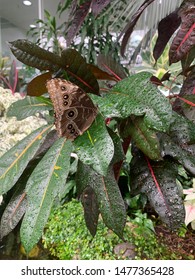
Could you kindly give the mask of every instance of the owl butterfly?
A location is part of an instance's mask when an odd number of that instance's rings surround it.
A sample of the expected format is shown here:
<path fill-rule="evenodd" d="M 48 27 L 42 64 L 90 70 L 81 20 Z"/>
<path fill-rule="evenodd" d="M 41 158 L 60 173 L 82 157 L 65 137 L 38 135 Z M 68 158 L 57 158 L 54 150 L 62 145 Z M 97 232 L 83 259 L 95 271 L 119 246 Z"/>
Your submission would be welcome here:
<path fill-rule="evenodd" d="M 97 109 L 94 105 L 91 100 L 88 96 L 82 89 L 68 81 L 64 80 L 60 78 L 54 78 L 47 81 L 46 86 L 53 104 L 54 106 L 55 125 L 59 137 L 63 137 L 74 140 L 78 136 L 84 133 L 91 125 L 95 118 L 97 114 Z"/>

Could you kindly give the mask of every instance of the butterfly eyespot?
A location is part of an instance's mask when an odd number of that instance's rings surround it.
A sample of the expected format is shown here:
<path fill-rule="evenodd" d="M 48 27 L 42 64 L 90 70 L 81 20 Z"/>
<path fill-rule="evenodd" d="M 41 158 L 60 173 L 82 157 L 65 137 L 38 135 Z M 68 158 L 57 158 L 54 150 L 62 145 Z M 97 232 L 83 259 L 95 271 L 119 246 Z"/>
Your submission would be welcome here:
<path fill-rule="evenodd" d="M 66 87 L 65 86 L 61 86 L 61 90 L 64 91 L 66 90 Z"/>
<path fill-rule="evenodd" d="M 75 132 L 75 129 L 74 128 L 69 132 L 72 134 L 76 133 Z"/>
<path fill-rule="evenodd" d="M 63 102 L 64 106 L 67 106 L 69 104 L 67 103 L 69 102 L 65 101 Z"/>
<path fill-rule="evenodd" d="M 63 99 L 66 100 L 70 97 L 66 94 L 64 96 L 63 94 Z"/>
<path fill-rule="evenodd" d="M 74 111 L 70 111 L 69 113 L 68 111 L 68 115 L 70 118 L 74 117 L 74 113 L 75 115 Z"/>
<path fill-rule="evenodd" d="M 68 124 L 67 128 L 71 130 L 73 127 L 73 125 L 72 124 Z"/>

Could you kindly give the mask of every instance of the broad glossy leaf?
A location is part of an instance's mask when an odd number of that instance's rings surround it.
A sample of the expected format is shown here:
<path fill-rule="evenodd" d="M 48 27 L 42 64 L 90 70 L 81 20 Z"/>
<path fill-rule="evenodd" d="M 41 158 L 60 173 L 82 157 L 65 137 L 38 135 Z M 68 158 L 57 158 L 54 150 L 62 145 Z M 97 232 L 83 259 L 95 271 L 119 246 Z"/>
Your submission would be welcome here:
<path fill-rule="evenodd" d="M 194 15 L 195 11 L 195 4 L 193 0 L 187 0 L 183 2 L 181 7 L 179 11 L 179 15 L 181 16 L 181 25 L 171 45 L 169 55 L 169 60 L 170 64 L 177 62 L 185 57 L 194 46 L 195 44 L 195 19 Z"/>
<path fill-rule="evenodd" d="M 51 52 L 47 51 L 33 43 L 27 40 L 23 39 L 20 39 L 9 43 L 10 48 L 15 57 L 20 61 L 25 64 L 29 66 L 34 67 L 40 70 L 48 70 L 52 72 L 58 71 L 60 67 L 63 67 L 60 56 L 57 55 Z"/>
<path fill-rule="evenodd" d="M 4 211 L 1 219 L 0 228 L 0 239 L 1 239 L 12 231 L 16 226 L 19 222 L 23 216 L 26 210 L 27 204 L 26 194 L 24 191 L 24 185 L 16 184 L 19 186 L 18 187 L 13 195 L 11 199 L 7 205 L 5 210 Z"/>
<path fill-rule="evenodd" d="M 147 156 L 151 159 L 154 160 L 161 160 L 161 154 L 159 142 L 158 138 L 154 130 L 149 129 L 145 124 L 143 120 L 143 117 L 135 117 L 131 116 L 128 120 L 125 125 L 125 127 L 123 131 L 123 135 L 125 132 L 125 137 L 130 136 L 131 136 L 133 141 L 135 142 L 137 147 Z"/>
<path fill-rule="evenodd" d="M 98 65 L 102 70 L 106 71 L 106 72 L 116 78 L 114 79 L 117 81 L 118 81 L 122 79 L 127 77 L 127 76 L 122 66 L 114 60 L 110 54 L 107 55 L 99 54 L 97 60 Z"/>
<path fill-rule="evenodd" d="M 178 9 L 176 9 L 176 10 L 161 20 L 158 25 L 158 36 L 153 52 L 154 60 L 155 58 L 156 62 L 163 52 L 167 44 L 171 37 L 178 28 L 181 22 L 181 19 L 178 14 Z"/>
<path fill-rule="evenodd" d="M 84 214 L 86 225 L 90 232 L 92 236 L 95 236 L 97 229 L 99 213 L 99 209 L 97 200 L 96 195 L 92 187 L 87 187 L 83 192 L 81 196 L 81 201 L 84 208 Z"/>
<path fill-rule="evenodd" d="M 135 194 L 142 193 L 146 194 L 152 207 L 153 207 L 160 217 L 171 229 L 175 229 L 179 227 L 184 223 L 185 213 L 182 199 L 178 187 L 176 183 L 177 173 L 177 167 L 171 159 L 166 159 L 162 161 L 156 162 L 149 161 L 143 154 L 137 152 L 137 155 L 132 159 L 130 167 L 130 181 L 132 192 Z"/>
<path fill-rule="evenodd" d="M 106 117 L 111 118 L 115 117 L 125 119 L 131 115 L 140 116 L 144 116 L 143 120 L 146 126 L 152 129 L 162 131 L 166 131 L 168 130 L 172 113 L 172 108 L 169 102 L 166 97 L 161 94 L 158 90 L 150 81 L 151 74 L 146 72 L 142 72 L 131 76 L 117 83 L 103 98 L 98 96 L 90 95 L 93 102 L 97 104 L 100 112 Z"/>
<path fill-rule="evenodd" d="M 27 95 L 32 96 L 40 96 L 45 93 L 47 92 L 46 85 L 47 80 L 51 79 L 52 77 L 52 73 L 50 72 L 46 72 L 46 73 L 39 75 L 30 81 L 27 86 Z"/>
<path fill-rule="evenodd" d="M 38 241 L 40 239 L 41 235 L 50 213 L 53 202 L 55 198 L 59 193 L 60 189 L 64 186 L 69 172 L 70 164 L 70 156 L 72 149 L 72 143 L 63 138 L 61 138 L 54 143 L 54 144 L 45 155 L 36 167 L 30 177 L 27 183 L 26 188 L 27 195 L 28 207 L 23 220 L 21 228 L 21 240 L 26 252 L 29 252 Z"/>
<path fill-rule="evenodd" d="M 126 219 L 126 212 L 124 202 L 119 189 L 112 170 L 112 166 L 110 166 L 108 174 L 106 177 L 104 177 L 97 173 L 91 168 L 85 165 L 80 162 L 78 169 L 77 178 L 77 187 L 80 191 L 84 188 L 89 187 L 93 189 L 96 195 L 99 207 L 100 212 L 102 216 L 103 220 L 107 227 L 114 231 L 118 236 L 123 237 L 123 230 L 125 225 Z"/>
<path fill-rule="evenodd" d="M 87 66 L 94 75 L 97 78 L 95 79 L 102 80 L 111 80 L 116 81 L 116 78 L 112 75 L 111 75 L 108 73 L 102 70 L 96 66 L 91 64 L 88 64 Z"/>
<path fill-rule="evenodd" d="M 30 116 L 32 116 L 36 114 L 37 113 L 48 110 L 52 110 L 53 108 L 51 101 L 47 98 L 41 97 L 32 97 L 28 96 L 23 99 L 24 100 L 19 100 L 13 103 L 9 108 L 7 112 L 7 116 L 10 117 L 16 116 L 17 120 L 22 120 Z"/>
<path fill-rule="evenodd" d="M 13 147 L 0 158 L 0 195 L 5 193 L 13 187 L 13 186 L 21 175 L 31 159 L 34 157 L 39 148 L 43 142 L 47 134 L 50 130 L 52 126 L 45 126 L 36 130 L 29 135 L 23 139 Z"/>
<path fill-rule="evenodd" d="M 193 175 L 195 175 L 195 153 L 192 145 L 192 147 L 191 147 L 187 145 L 183 145 L 183 147 L 181 143 L 181 146 L 175 142 L 173 140 L 170 136 L 166 135 L 161 135 L 160 141 L 161 145 L 162 152 L 162 156 L 169 156 L 173 158 L 183 165 L 184 168 Z"/>
<path fill-rule="evenodd" d="M 112 139 L 107 131 L 104 120 L 101 115 L 98 115 L 91 127 L 82 135 L 80 137 L 76 138 L 74 142 L 75 150 L 78 155 L 79 159 L 85 164 L 90 165 L 94 170 L 100 174 L 105 175 L 107 174 L 108 167 L 113 157 L 114 153 L 114 145 Z"/>
<path fill-rule="evenodd" d="M 67 72 L 71 82 L 75 83 L 85 91 L 94 93 L 99 94 L 99 86 L 97 81 L 94 75 L 88 66 L 85 59 L 81 56 L 79 52 L 74 49 L 66 49 L 62 51 L 61 56 L 61 60 L 63 64 L 63 69 Z"/>

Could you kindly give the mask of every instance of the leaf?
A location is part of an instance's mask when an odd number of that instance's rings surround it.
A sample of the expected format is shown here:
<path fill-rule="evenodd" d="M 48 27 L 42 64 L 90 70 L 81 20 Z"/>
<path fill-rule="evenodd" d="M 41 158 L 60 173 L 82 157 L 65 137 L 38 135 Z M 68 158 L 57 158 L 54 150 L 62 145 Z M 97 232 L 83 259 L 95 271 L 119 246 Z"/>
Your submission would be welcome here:
<path fill-rule="evenodd" d="M 30 81 L 27 86 L 27 95 L 32 96 L 39 96 L 47 92 L 46 85 L 47 80 L 50 80 L 52 77 L 52 73 L 50 72 L 46 72 L 46 73 L 39 75 Z"/>
<path fill-rule="evenodd" d="M 120 118 L 125 119 L 131 115 L 140 116 L 144 116 L 143 120 L 146 126 L 151 129 L 162 131 L 168 130 L 172 113 L 172 108 L 165 96 L 162 95 L 155 86 L 151 84 L 149 80 L 152 74 L 146 72 L 142 72 L 131 76 L 117 83 L 104 97 L 100 97 L 92 95 L 90 95 L 93 102 L 98 105 L 99 110 L 105 117 L 110 118 Z"/>
<path fill-rule="evenodd" d="M 195 20 L 194 16 L 195 10 L 195 4 L 193 0 L 185 0 L 180 8 L 179 13 L 181 17 L 181 25 L 171 45 L 169 53 L 169 64 L 175 63 L 182 59 L 188 54 L 192 47 L 194 47 L 195 43 Z"/>
<path fill-rule="evenodd" d="M 156 62 L 163 52 L 167 44 L 171 37 L 178 28 L 181 23 L 181 19 L 178 14 L 178 9 L 175 10 L 175 11 L 171 13 L 159 22 L 158 27 L 158 37 L 153 51 L 153 55 Z"/>
<path fill-rule="evenodd" d="M 144 193 L 148 198 L 151 205 L 159 215 L 162 221 L 166 223 L 171 229 L 176 229 L 180 227 L 184 222 L 185 214 L 183 203 L 178 187 L 176 183 L 177 173 L 177 166 L 170 159 L 166 159 L 162 161 L 156 162 L 149 161 L 144 155 L 138 152 L 133 158 L 130 165 L 130 182 L 132 191 L 134 195 L 140 193 Z"/>
<path fill-rule="evenodd" d="M 22 100 L 19 100 L 13 103 L 12 104 L 9 108 L 7 112 L 7 117 L 16 117 L 18 121 L 19 120 L 22 120 L 30 116 L 32 116 L 40 112 L 53 109 L 53 107 L 50 100 L 48 98 L 32 97 L 28 96 Z"/>
<path fill-rule="evenodd" d="M 51 128 L 51 126 L 45 126 L 36 130 L 29 135 L 27 136 L 18 143 L 2 156 L 0 160 L 0 195 L 5 193 L 9 190 L 11 189 L 23 172 L 30 160 L 33 158 L 40 146 L 43 142 L 47 134 Z"/>
<path fill-rule="evenodd" d="M 97 58 L 97 62 L 99 67 L 106 72 L 116 78 L 114 79 L 117 81 L 118 81 L 122 79 L 127 77 L 127 76 L 122 66 L 113 59 L 111 55 L 108 54 L 108 55 L 99 54 Z"/>
<path fill-rule="evenodd" d="M 190 146 L 185 147 L 185 146 L 182 147 L 175 143 L 171 137 L 167 135 L 161 135 L 160 139 L 161 149 L 161 153 L 163 156 L 169 156 L 173 158 L 183 165 L 184 168 L 193 175 L 195 175 L 195 158 L 194 156 L 195 154 L 192 149 L 192 152 Z"/>
<path fill-rule="evenodd" d="M 102 216 L 103 220 L 107 227 L 114 231 L 119 237 L 123 237 L 123 231 L 126 221 L 126 212 L 124 202 L 121 195 L 120 191 L 113 174 L 112 167 L 109 168 L 108 176 L 104 177 L 97 173 L 92 169 L 88 166 L 83 164 L 80 162 L 77 173 L 77 187 L 79 191 L 83 190 L 88 187 L 92 188 L 95 192 L 99 207 L 100 212 Z"/>
<path fill-rule="evenodd" d="M 114 145 L 112 140 L 108 133 L 105 125 L 104 120 L 101 116 L 102 115 L 98 115 L 96 119 L 92 125 L 84 134 L 79 137 L 75 139 L 74 144 L 76 153 L 77 153 L 79 158 L 84 164 L 89 165 L 97 172 L 102 175 L 106 175 L 107 173 L 108 167 L 113 157 L 114 153 Z"/>
<path fill-rule="evenodd" d="M 91 64 L 88 64 L 88 69 L 90 69 L 90 70 L 94 75 L 97 78 L 95 79 L 104 80 L 111 80 L 116 81 L 116 78 L 113 76 L 102 70 L 96 66 Z"/>
<path fill-rule="evenodd" d="M 186 226 L 190 223 L 195 220 L 195 200 L 190 200 L 192 201 L 185 201 L 184 203 L 186 215 L 185 218 L 185 224 Z"/>
<path fill-rule="evenodd" d="M 125 129 L 124 127 L 122 138 L 123 137 L 131 136 L 132 140 L 135 142 L 137 147 L 147 156 L 151 159 L 154 160 L 160 160 L 162 159 L 161 154 L 159 142 L 158 138 L 155 132 L 147 127 L 144 122 L 142 117 L 135 117 L 131 116 L 128 120 L 125 125 Z"/>
<path fill-rule="evenodd" d="M 11 65 L 11 67 L 9 75 L 9 84 L 11 88 L 12 92 L 13 93 L 17 92 L 16 91 L 18 80 L 18 71 L 16 67 L 16 63 L 14 60 Z"/>
<path fill-rule="evenodd" d="M 39 240 L 50 213 L 53 202 L 55 198 L 58 194 L 60 189 L 64 186 L 69 172 L 70 164 L 70 154 L 72 150 L 72 143 L 63 138 L 61 138 L 54 143 L 54 144 L 45 155 L 36 167 L 30 177 L 27 183 L 26 188 L 28 204 L 28 207 L 23 220 L 21 227 L 21 240 L 27 254 Z"/>
<path fill-rule="evenodd" d="M 24 39 L 20 39 L 9 43 L 10 48 L 14 56 L 20 61 L 25 64 L 29 66 L 34 67 L 40 70 L 48 70 L 52 72 L 58 71 L 60 67 L 63 67 L 60 56 L 57 55 L 44 49 L 29 41 Z"/>
<path fill-rule="evenodd" d="M 121 45 L 121 55 L 124 56 L 125 49 L 129 39 L 138 20 L 143 12 L 154 0 L 145 0 L 144 3 L 143 3 L 132 17 L 128 24 L 125 27 L 119 36 L 118 40 L 120 39 L 123 34 L 124 34 Z"/>
<path fill-rule="evenodd" d="M 188 75 L 186 79 L 184 81 L 182 88 L 181 88 L 179 96 L 194 94 L 195 94 L 195 69 L 193 69 Z"/>
<path fill-rule="evenodd" d="M 25 212 L 27 205 L 26 193 L 24 191 L 24 186 L 19 184 L 18 183 L 18 187 L 13 195 L 11 199 L 7 205 L 5 210 L 4 211 L 1 219 L 0 230 L 0 239 L 9 234 L 16 226 L 21 219 Z"/>
<path fill-rule="evenodd" d="M 91 1 L 86 1 L 81 5 L 77 7 L 75 12 L 73 20 L 71 22 L 70 28 L 69 28 L 66 36 L 66 40 L 67 46 L 71 46 L 70 45 L 75 36 L 79 30 L 85 18 L 88 13 L 91 3 Z"/>
<path fill-rule="evenodd" d="M 111 1 L 112 0 L 92 0 L 91 7 L 92 12 L 95 17 L 99 15 L 102 11 Z"/>
<path fill-rule="evenodd" d="M 83 192 L 81 196 L 81 201 L 84 208 L 84 216 L 86 224 L 87 227 L 93 237 L 95 236 L 97 229 L 98 222 L 99 212 L 98 204 L 95 192 L 94 191 L 91 187 L 87 187 Z"/>
<path fill-rule="evenodd" d="M 80 87 L 85 91 L 87 92 L 91 92 L 97 94 L 99 94 L 99 86 L 97 81 L 94 75 L 88 66 L 85 59 L 81 56 L 79 52 L 74 49 L 66 49 L 62 51 L 61 55 L 61 59 L 64 66 L 65 71 L 67 72 L 71 82 L 74 83 Z"/>

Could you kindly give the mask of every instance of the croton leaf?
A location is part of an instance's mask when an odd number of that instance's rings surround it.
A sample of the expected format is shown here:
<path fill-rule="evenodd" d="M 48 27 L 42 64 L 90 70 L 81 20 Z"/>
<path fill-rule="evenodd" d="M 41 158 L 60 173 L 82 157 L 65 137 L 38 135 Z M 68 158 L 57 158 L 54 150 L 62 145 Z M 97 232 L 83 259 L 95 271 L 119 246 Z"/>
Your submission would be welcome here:
<path fill-rule="evenodd" d="M 48 110 L 52 110 L 54 108 L 53 107 L 50 100 L 48 98 L 40 97 L 32 97 L 28 96 L 22 100 L 19 100 L 13 103 L 9 108 L 7 112 L 7 116 L 10 117 L 16 116 L 17 120 L 22 120 L 30 116 L 32 116 L 36 114 L 37 113 Z"/>
<path fill-rule="evenodd" d="M 92 236 L 95 236 L 97 229 L 99 213 L 99 209 L 97 200 L 95 192 L 94 192 L 93 188 L 89 187 L 86 187 L 81 196 L 81 201 L 84 208 L 84 216 L 87 228 L 88 228 Z"/>
<path fill-rule="evenodd" d="M 87 66 L 85 59 L 74 49 L 67 49 L 61 52 L 61 56 L 55 54 L 51 52 L 47 51 L 33 43 L 27 40 L 17 40 L 10 43 L 10 48 L 12 52 L 16 57 L 20 61 L 25 64 L 36 68 L 40 70 L 47 70 L 51 72 L 42 75 L 31 82 L 28 91 L 33 94 L 33 92 L 38 95 L 45 92 L 45 83 L 47 79 L 51 77 L 50 73 L 57 73 L 61 70 L 66 72 L 71 81 L 79 86 L 85 90 L 86 92 L 99 93 L 99 87 L 96 78 Z M 33 91 L 33 88 L 36 83 L 40 83 L 38 84 Z"/>
<path fill-rule="evenodd" d="M 103 97 L 99 97 L 94 95 L 90 95 L 90 96 L 94 103 L 98 104 L 99 111 L 106 117 L 111 118 L 115 117 L 125 119 L 131 115 L 140 116 L 144 116 L 143 120 L 146 126 L 152 129 L 162 131 L 166 131 L 169 127 L 171 117 L 172 113 L 172 108 L 168 100 L 158 90 L 150 81 L 151 74 L 146 72 L 142 72 L 131 76 L 119 82 Z"/>
<path fill-rule="evenodd" d="M 27 95 L 32 96 L 39 96 L 47 92 L 46 85 L 47 80 L 50 80 L 52 78 L 52 74 L 51 72 L 47 72 L 40 75 L 39 75 L 30 81 L 27 86 Z"/>
<path fill-rule="evenodd" d="M 130 165 L 130 182 L 133 195 L 134 194 L 143 193 L 147 196 L 150 203 L 162 220 L 164 222 L 172 229 L 176 229 L 181 226 L 184 222 L 185 216 L 185 212 L 184 208 L 183 203 L 179 189 L 176 183 L 177 171 L 178 167 L 170 159 L 166 159 L 158 162 L 150 161 L 143 154 L 138 152 L 133 158 Z"/>
<path fill-rule="evenodd" d="M 98 80 L 112 80 L 116 81 L 116 78 L 112 75 L 102 70 L 98 67 L 94 65 L 90 64 L 88 64 L 88 69 L 90 69 L 90 70 Z"/>
<path fill-rule="evenodd" d="M 114 153 L 114 145 L 112 139 L 107 131 L 104 120 L 101 115 L 98 115 L 96 119 L 89 129 L 82 135 L 80 137 L 76 138 L 74 142 L 75 150 L 78 155 L 79 159 L 84 163 L 93 167 L 94 170 L 100 174 L 105 175 L 107 174 L 108 167 L 113 157 Z"/>
<path fill-rule="evenodd" d="M 122 66 L 113 59 L 111 55 L 107 55 L 99 54 L 97 58 L 97 62 L 99 67 L 106 72 L 116 78 L 114 79 L 117 81 L 118 81 L 122 79 L 127 77 L 127 76 Z"/>
<path fill-rule="evenodd" d="M 34 67 L 40 70 L 49 70 L 52 72 L 58 71 L 60 67 L 63 67 L 60 56 L 57 55 L 49 51 L 45 50 L 44 49 L 29 41 L 24 39 L 19 39 L 17 40 L 9 43 L 10 48 L 15 57 L 20 61 L 25 64 L 29 66 Z"/>
<path fill-rule="evenodd" d="M 126 219 L 126 212 L 124 202 L 119 189 L 112 170 L 112 166 L 110 166 L 108 174 L 106 177 L 104 177 L 96 172 L 89 166 L 85 165 L 81 162 L 79 162 L 77 174 L 77 188 L 79 191 L 83 190 L 88 187 L 92 188 L 95 192 L 98 203 L 99 209 L 102 216 L 103 220 L 107 227 L 114 231 L 119 237 L 123 237 L 123 230 L 125 225 Z"/>
<path fill-rule="evenodd" d="M 131 136 L 132 140 L 135 142 L 137 147 L 147 156 L 151 159 L 154 160 L 158 160 L 162 159 L 161 156 L 159 141 L 155 131 L 151 129 L 148 128 L 143 121 L 144 117 L 138 117 L 132 116 L 125 120 L 125 122 L 124 127 L 122 131 L 122 138 L 126 137 Z"/>
<path fill-rule="evenodd" d="M 182 69 L 185 76 L 185 71 L 186 73 L 189 69 L 189 68 L 195 57 L 195 46 L 193 46 L 190 50 L 186 55 L 186 56 L 183 57 L 181 61 L 182 65 Z M 195 94 L 195 91 L 194 92 Z"/>
<path fill-rule="evenodd" d="M 63 68 L 67 73 L 69 77 L 71 82 L 76 84 L 81 87 L 84 91 L 99 94 L 99 86 L 97 81 L 94 75 L 88 66 L 85 59 L 81 56 L 79 52 L 74 49 L 66 49 L 62 51 L 61 55 L 61 59 L 64 66 Z"/>
<path fill-rule="evenodd" d="M 183 85 L 180 92 L 179 96 L 194 94 L 195 94 L 195 68 L 193 68 L 191 72 L 188 75 L 184 81 Z"/>
<path fill-rule="evenodd" d="M 193 175 L 195 175 L 195 153 L 193 145 L 192 147 L 187 145 L 180 146 L 179 144 L 176 144 L 170 136 L 163 134 L 162 136 L 161 134 L 160 141 L 163 158 L 164 156 L 168 156 L 173 158 L 181 164 L 182 164 L 185 169 Z"/>
<path fill-rule="evenodd" d="M 13 186 L 17 181 L 25 169 L 29 162 L 35 155 L 39 148 L 43 142 L 47 134 L 50 130 L 51 129 L 51 125 L 49 126 L 45 126 L 38 129 L 33 132 L 29 135 L 27 136 L 19 142 L 1 157 L 0 162 L 0 195 L 5 193 L 13 187 Z"/>
<path fill-rule="evenodd" d="M 159 22 L 158 27 L 158 36 L 153 52 L 154 59 L 157 61 L 159 57 L 160 57 L 164 50 L 166 45 L 171 37 L 178 28 L 181 22 L 181 19 L 178 14 L 178 9 L 176 9 L 176 10 L 167 16 Z"/>
<path fill-rule="evenodd" d="M 0 239 L 1 239 L 12 231 L 16 226 L 23 216 L 26 210 L 27 204 L 26 194 L 24 191 L 24 185 L 22 185 L 19 183 L 17 183 L 18 187 L 11 198 L 11 199 L 7 205 L 5 210 L 4 211 L 1 219 L 0 228 Z"/>
<path fill-rule="evenodd" d="M 181 8 L 180 6 L 179 14 L 181 18 L 181 25 L 171 45 L 169 55 L 169 60 L 170 64 L 177 62 L 186 56 L 189 52 L 192 47 L 194 47 L 195 43 L 195 19 L 194 15 L 195 11 L 195 5 L 194 0 L 187 0 L 183 2 Z"/>
<path fill-rule="evenodd" d="M 70 156 L 72 149 L 72 142 L 63 138 L 59 138 L 52 146 L 35 168 L 27 182 L 26 188 L 28 205 L 21 227 L 21 240 L 24 247 L 27 253 L 30 251 L 40 238 L 45 225 L 49 216 L 53 202 L 55 198 L 59 193 L 60 188 L 65 185 L 66 180 L 69 173 L 70 163 Z"/>
<path fill-rule="evenodd" d="M 132 17 L 128 24 L 126 25 L 124 29 L 119 36 L 120 39 L 123 34 L 124 34 L 122 41 L 121 48 L 121 54 L 123 57 L 125 50 L 126 46 L 136 24 L 138 20 L 143 12 L 154 0 L 145 0 L 144 3 L 143 3 Z"/>
<path fill-rule="evenodd" d="M 103 9 L 112 1 L 110 0 L 92 0 L 91 7 L 92 13 L 93 13 L 95 17 L 100 14 Z"/>
<path fill-rule="evenodd" d="M 79 31 L 80 27 L 82 24 L 85 18 L 88 13 L 91 4 L 91 0 L 85 2 L 81 5 L 77 7 L 75 12 L 74 17 L 69 28 L 66 36 L 66 40 L 67 46 L 69 46 L 77 33 Z"/>

